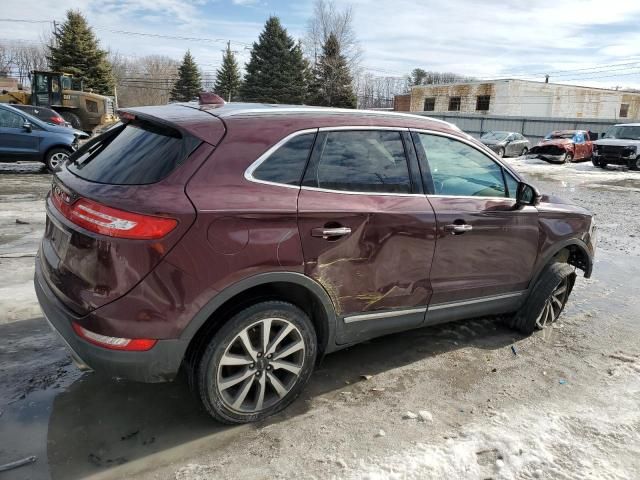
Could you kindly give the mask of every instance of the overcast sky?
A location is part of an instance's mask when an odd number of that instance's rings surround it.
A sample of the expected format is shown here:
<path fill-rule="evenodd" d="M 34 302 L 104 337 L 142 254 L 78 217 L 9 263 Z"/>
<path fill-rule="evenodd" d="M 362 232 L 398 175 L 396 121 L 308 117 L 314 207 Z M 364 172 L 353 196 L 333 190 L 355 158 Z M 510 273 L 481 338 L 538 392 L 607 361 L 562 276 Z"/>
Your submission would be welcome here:
<path fill-rule="evenodd" d="M 551 75 L 551 81 L 608 87 L 619 86 L 640 88 L 640 0 L 499 0 L 451 0 L 447 1 L 413 0 L 337 0 L 337 5 L 352 5 L 355 17 L 355 29 L 364 52 L 363 67 L 378 75 L 401 76 L 416 67 L 475 76 L 481 78 L 512 77 L 544 80 L 544 72 L 559 72 Z M 204 71 L 213 71 L 219 63 L 225 41 L 230 39 L 242 62 L 248 58 L 248 46 L 255 41 L 269 15 L 278 15 L 291 35 L 298 39 L 303 36 L 312 8 L 311 0 L 61 0 L 52 1 L 20 0 L 20 8 L 4 9 L 0 17 L 39 20 L 63 20 L 66 8 L 79 8 L 88 18 L 104 47 L 128 56 L 158 54 L 179 58 L 189 47 Z M 10 39 L 40 41 L 51 25 L 0 22 L 0 42 Z M 127 35 L 113 30 L 205 38 L 218 41 L 168 39 Z"/>

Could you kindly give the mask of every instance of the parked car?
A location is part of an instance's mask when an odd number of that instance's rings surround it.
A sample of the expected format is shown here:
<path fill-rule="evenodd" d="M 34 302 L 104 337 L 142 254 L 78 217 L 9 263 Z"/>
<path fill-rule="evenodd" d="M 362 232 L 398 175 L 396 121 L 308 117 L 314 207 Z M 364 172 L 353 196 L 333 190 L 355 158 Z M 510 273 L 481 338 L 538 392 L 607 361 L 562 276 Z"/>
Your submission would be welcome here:
<path fill-rule="evenodd" d="M 67 160 L 70 154 L 77 149 L 80 139 L 88 138 L 87 133 L 65 127 L 53 125 L 42 121 L 35 117 L 6 104 L 0 104 L 0 161 L 6 162 L 25 161 L 35 161 L 45 163 L 52 172 L 62 163 Z"/>
<path fill-rule="evenodd" d="M 56 125 L 61 126 L 71 127 L 71 124 L 65 121 L 61 115 L 55 111 L 49 108 L 37 106 L 16 104 L 11 104 L 11 106 L 19 110 L 29 114 L 47 123 Z"/>
<path fill-rule="evenodd" d="M 594 143 L 594 150 L 592 162 L 596 167 L 605 168 L 608 164 L 623 165 L 627 166 L 632 170 L 640 170 L 640 123 L 632 123 L 630 124 L 620 124 L 612 126 L 602 137 Z"/>
<path fill-rule="evenodd" d="M 490 131 L 481 136 L 480 141 L 493 151 L 498 154 L 499 157 L 510 156 L 522 156 L 528 153 L 530 146 L 529 140 L 519 133 L 515 132 L 497 131 Z"/>
<path fill-rule="evenodd" d="M 590 212 L 539 192 L 485 146 L 449 123 L 424 117 L 395 113 L 234 103 L 225 105 L 175 104 L 122 110 L 122 123 L 86 143 L 56 174 L 46 204 L 46 230 L 35 263 L 35 287 L 44 315 L 65 340 L 77 364 L 113 376 L 147 382 L 172 380 L 182 366 L 207 411 L 220 422 L 237 423 L 259 420 L 284 408 L 300 393 L 321 356 L 376 336 L 450 321 L 495 314 L 509 315 L 511 325 L 523 332 L 546 327 L 560 316 L 576 278 L 575 267 L 591 276 L 596 232 Z"/>
<path fill-rule="evenodd" d="M 588 160 L 592 158 L 593 149 L 592 134 L 584 130 L 563 130 L 550 132 L 538 145 L 530 149 L 530 154 L 550 162 L 559 163 Z"/>

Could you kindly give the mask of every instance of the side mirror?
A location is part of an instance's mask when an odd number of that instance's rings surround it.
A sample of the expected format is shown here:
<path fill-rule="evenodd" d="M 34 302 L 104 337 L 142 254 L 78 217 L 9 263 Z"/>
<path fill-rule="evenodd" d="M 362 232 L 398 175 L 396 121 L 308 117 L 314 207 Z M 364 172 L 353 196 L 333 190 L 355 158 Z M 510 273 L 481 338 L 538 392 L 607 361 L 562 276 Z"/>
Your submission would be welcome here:
<path fill-rule="evenodd" d="M 32 124 L 27 121 L 23 124 L 23 128 L 26 132 L 31 133 L 32 131 Z"/>
<path fill-rule="evenodd" d="M 538 204 L 540 200 L 541 195 L 537 189 L 533 186 L 523 182 L 519 182 L 516 193 L 516 206 L 534 206 Z"/>

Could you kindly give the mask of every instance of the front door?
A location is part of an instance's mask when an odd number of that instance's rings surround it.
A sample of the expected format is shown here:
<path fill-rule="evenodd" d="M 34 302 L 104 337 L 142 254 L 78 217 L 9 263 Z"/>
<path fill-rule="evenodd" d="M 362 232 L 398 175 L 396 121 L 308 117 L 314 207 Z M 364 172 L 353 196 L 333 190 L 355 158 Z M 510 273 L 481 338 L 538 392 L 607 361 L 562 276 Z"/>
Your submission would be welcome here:
<path fill-rule="evenodd" d="M 492 307 L 501 308 L 517 303 L 530 280 L 537 255 L 538 237 L 538 213 L 536 207 L 515 207 L 516 178 L 497 162 L 467 142 L 435 133 L 414 133 L 413 137 L 425 177 L 425 183 L 430 190 L 428 198 L 435 211 L 437 223 L 437 244 L 430 278 L 433 291 L 429 312 L 446 313 L 446 309 L 463 308 L 467 313 L 470 304 L 478 313 L 489 313 Z"/>
<path fill-rule="evenodd" d="M 30 131 L 24 127 L 26 121 L 24 117 L 12 111 L 0 109 L 0 161 L 33 160 L 38 160 L 39 143 L 40 139 L 35 130 Z M 35 129 L 38 127 L 34 126 L 31 128 Z"/>
<path fill-rule="evenodd" d="M 423 192 L 411 139 L 406 131 L 365 129 L 343 130 L 319 132 L 298 200 L 298 219 L 303 248 L 306 274 L 318 281 L 330 295 L 339 317 L 337 337 L 339 343 L 347 343 L 380 334 L 421 325 L 431 296 L 431 288 L 428 278 L 435 245 L 435 215 Z"/>

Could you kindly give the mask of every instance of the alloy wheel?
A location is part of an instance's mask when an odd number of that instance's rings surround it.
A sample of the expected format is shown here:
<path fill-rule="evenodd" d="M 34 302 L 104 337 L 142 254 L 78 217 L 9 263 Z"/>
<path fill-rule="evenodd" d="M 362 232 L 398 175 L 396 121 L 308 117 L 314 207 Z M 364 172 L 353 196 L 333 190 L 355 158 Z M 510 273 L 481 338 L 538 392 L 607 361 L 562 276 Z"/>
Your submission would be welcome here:
<path fill-rule="evenodd" d="M 537 328 L 542 329 L 554 322 L 560 315 L 568 298 L 569 292 L 569 282 L 568 278 L 564 278 L 554 290 L 548 298 L 545 303 L 540 314 L 536 320 L 536 324 Z"/>
<path fill-rule="evenodd" d="M 60 152 L 56 152 L 51 156 L 49 161 L 49 165 L 51 169 L 56 169 L 70 157 L 67 153 Z"/>
<path fill-rule="evenodd" d="M 245 328 L 233 338 L 220 360 L 217 372 L 217 388 L 221 398 L 227 407 L 240 413 L 257 413 L 271 407 L 283 399 L 297 383 L 304 364 L 305 354 L 305 343 L 301 332 L 294 324 L 283 318 L 265 318 Z"/>

